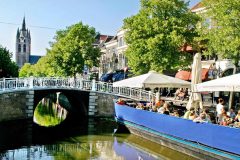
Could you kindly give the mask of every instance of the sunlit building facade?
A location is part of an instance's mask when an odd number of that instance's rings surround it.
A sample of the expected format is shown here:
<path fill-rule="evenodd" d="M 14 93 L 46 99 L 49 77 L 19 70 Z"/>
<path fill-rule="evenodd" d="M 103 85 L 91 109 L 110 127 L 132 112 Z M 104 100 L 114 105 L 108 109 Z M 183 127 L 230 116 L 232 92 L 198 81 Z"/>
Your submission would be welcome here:
<path fill-rule="evenodd" d="M 124 40 L 124 35 L 125 31 L 123 30 L 119 30 L 115 36 L 109 36 L 104 39 L 99 45 L 100 50 L 101 48 L 101 53 L 99 70 L 99 74 L 101 77 L 101 75 L 106 73 L 116 71 L 114 70 L 125 69 L 123 68 L 127 67 L 127 58 L 126 58 L 124 53 L 127 48 L 127 45 Z"/>

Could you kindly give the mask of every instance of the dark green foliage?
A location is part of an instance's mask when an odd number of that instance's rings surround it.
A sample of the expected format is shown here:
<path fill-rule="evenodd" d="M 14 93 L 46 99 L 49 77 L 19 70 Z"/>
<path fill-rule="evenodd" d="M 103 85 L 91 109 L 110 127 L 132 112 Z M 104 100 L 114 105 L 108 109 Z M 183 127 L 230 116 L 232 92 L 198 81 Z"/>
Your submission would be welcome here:
<path fill-rule="evenodd" d="M 86 25 L 83 25 L 81 22 L 76 24 L 69 27 L 65 30 L 58 31 L 56 36 L 55 38 L 56 42 L 53 43 L 51 48 L 48 53 L 48 56 L 50 56 L 51 61 L 50 61 L 52 66 L 56 69 L 57 73 L 61 76 L 74 76 L 78 73 L 81 73 L 85 64 L 89 66 L 89 67 L 96 66 L 99 64 L 98 57 L 100 56 L 100 52 L 99 48 L 97 48 L 93 47 L 93 42 L 94 44 L 96 34 L 95 29 Z"/>
<path fill-rule="evenodd" d="M 54 76 L 76 76 L 76 74 L 81 73 L 83 69 L 84 65 L 86 65 L 91 68 L 91 67 L 100 65 L 99 64 L 100 50 L 92 45 L 95 41 L 96 32 L 94 28 L 87 25 L 83 25 L 81 22 L 68 27 L 63 30 L 57 31 L 54 39 L 55 41 L 50 43 L 51 48 L 47 49 L 47 53 L 45 57 L 42 57 L 36 65 L 24 67 L 29 68 L 28 71 L 21 71 L 20 77 L 27 77 L 32 75 L 37 77 Z"/>
<path fill-rule="evenodd" d="M 17 77 L 18 75 L 18 65 L 17 67 L 16 63 L 11 60 L 12 54 L 13 53 L 11 53 L 5 48 L 1 46 L 0 47 L 0 78 L 5 77 Z"/>

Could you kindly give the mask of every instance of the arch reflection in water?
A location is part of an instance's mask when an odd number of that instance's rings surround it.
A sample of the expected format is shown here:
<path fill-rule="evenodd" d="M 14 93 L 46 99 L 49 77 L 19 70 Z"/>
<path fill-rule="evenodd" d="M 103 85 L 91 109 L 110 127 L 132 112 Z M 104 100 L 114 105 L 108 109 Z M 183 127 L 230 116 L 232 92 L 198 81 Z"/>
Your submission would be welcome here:
<path fill-rule="evenodd" d="M 50 128 L 44 128 L 34 125 L 33 132 L 31 136 L 33 139 L 31 143 L 21 143 L 21 142 L 30 140 L 28 136 L 21 140 L 24 136 L 18 136 L 28 134 L 29 129 L 23 130 L 18 130 L 17 139 L 19 144 L 12 145 L 13 134 L 9 134 L 9 126 L 13 129 L 15 125 L 21 127 L 24 125 L 19 125 L 19 121 L 11 125 L 10 124 L 0 127 L 0 159 L 9 160 L 17 159 L 42 160 L 78 159 L 105 160 L 157 160 L 161 159 L 182 160 L 195 160 L 195 158 L 162 146 L 156 143 L 134 135 L 133 134 L 113 133 L 117 126 L 114 119 L 99 119 L 91 119 L 91 121 L 87 120 L 87 123 L 79 120 L 77 123 L 73 123 L 71 127 L 58 129 L 58 127 Z M 61 136 L 56 136 L 56 133 L 61 133 Z M 91 130 L 93 125 L 95 130 Z M 45 135 L 45 131 L 49 131 Z M 47 141 L 44 139 L 49 138 Z"/>
<path fill-rule="evenodd" d="M 66 119 L 68 113 L 67 108 L 68 110 L 71 106 L 66 96 L 61 93 L 62 92 L 58 92 L 54 94 L 50 94 L 42 99 L 38 104 L 35 109 L 34 114 L 34 122 L 41 126 L 49 127 L 58 125 Z"/>
<path fill-rule="evenodd" d="M 88 159 L 111 160 L 157 160 L 161 159 L 163 160 L 167 159 L 176 160 L 196 160 L 196 158 L 186 155 L 180 153 L 154 143 L 149 141 L 146 141 L 140 137 L 132 135 L 122 135 L 124 134 L 113 136 L 109 135 L 96 135 L 75 137 L 70 139 L 66 139 L 66 141 L 59 141 L 58 143 L 50 145 L 39 145 L 27 147 L 16 149 L 2 153 L 0 151 L 0 158 L 7 159 L 36 159 L 40 160 L 51 159 Z"/>

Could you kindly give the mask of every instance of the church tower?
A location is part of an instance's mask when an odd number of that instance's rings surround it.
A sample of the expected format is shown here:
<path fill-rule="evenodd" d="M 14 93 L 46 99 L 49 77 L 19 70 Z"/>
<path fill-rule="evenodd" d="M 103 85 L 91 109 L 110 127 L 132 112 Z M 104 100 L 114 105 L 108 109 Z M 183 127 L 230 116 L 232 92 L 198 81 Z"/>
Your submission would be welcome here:
<path fill-rule="evenodd" d="M 16 62 L 19 68 L 21 68 L 24 64 L 25 63 L 29 63 L 29 59 L 31 52 L 31 40 L 30 29 L 29 31 L 26 27 L 25 21 L 25 17 L 23 18 L 22 29 L 21 27 L 20 31 L 18 27 L 16 38 L 16 55 L 15 53 L 16 58 Z"/>

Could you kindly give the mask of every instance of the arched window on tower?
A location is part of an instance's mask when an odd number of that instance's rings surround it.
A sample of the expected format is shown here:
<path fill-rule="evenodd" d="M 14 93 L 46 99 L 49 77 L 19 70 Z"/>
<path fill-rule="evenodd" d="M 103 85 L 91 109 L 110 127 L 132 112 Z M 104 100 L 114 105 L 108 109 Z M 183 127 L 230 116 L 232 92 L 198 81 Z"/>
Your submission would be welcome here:
<path fill-rule="evenodd" d="M 18 52 L 21 52 L 21 44 L 19 44 L 18 47 Z"/>
<path fill-rule="evenodd" d="M 24 44 L 23 47 L 23 52 L 26 52 L 26 44 Z"/>

